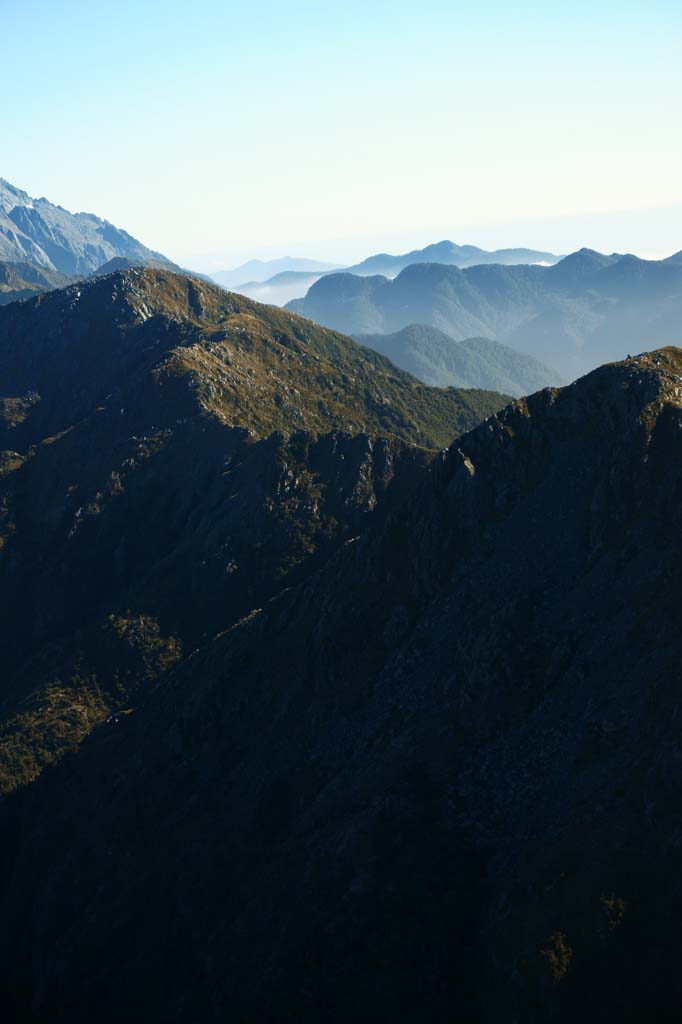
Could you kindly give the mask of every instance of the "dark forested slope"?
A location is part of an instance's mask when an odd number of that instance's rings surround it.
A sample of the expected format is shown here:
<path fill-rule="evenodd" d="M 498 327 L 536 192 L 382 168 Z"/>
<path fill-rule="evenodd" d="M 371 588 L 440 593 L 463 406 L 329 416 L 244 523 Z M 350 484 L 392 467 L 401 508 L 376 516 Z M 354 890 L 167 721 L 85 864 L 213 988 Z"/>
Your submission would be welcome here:
<path fill-rule="evenodd" d="M 175 1021 L 458 1020 L 542 1024 L 548 1022 L 674 1019 L 681 995 L 679 930 L 682 809 L 678 731 L 682 564 L 682 353 L 671 348 L 602 368 L 564 390 L 545 390 L 489 419 L 419 471 L 413 484 L 385 506 L 385 514 L 299 585 L 287 590 L 170 671 L 136 711 L 110 719 L 70 758 L 1 805 L 4 1002 L 19 1020 L 140 1019 Z"/>
<path fill-rule="evenodd" d="M 438 448 L 506 402 L 492 393 L 430 389 L 345 337 L 190 278 L 154 270 L 128 270 L 0 309 L 0 655 L 4 669 L 0 698 L 0 792 L 28 782 L 115 708 L 133 705 L 155 680 L 213 634 L 318 567 L 343 541 L 362 532 L 391 491 L 400 492 Z"/>

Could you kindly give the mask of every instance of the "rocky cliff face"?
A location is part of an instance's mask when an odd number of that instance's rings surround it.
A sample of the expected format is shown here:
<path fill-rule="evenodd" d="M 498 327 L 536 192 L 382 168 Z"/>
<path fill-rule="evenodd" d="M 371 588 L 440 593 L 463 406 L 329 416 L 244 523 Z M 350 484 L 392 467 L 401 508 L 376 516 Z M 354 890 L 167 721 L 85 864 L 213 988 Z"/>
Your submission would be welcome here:
<path fill-rule="evenodd" d="M 311 574 L 169 671 L 136 712 L 110 718 L 73 757 L 3 804 L 3 976 L 7 1003 L 19 1019 L 115 1021 L 130 1013 L 163 1020 L 462 1020 L 519 1022 L 672 1019 L 680 998 L 678 914 L 682 800 L 678 736 L 682 487 L 682 352 L 668 349 L 599 369 L 573 386 L 523 399 L 459 439 L 385 506 L 384 516 Z"/>

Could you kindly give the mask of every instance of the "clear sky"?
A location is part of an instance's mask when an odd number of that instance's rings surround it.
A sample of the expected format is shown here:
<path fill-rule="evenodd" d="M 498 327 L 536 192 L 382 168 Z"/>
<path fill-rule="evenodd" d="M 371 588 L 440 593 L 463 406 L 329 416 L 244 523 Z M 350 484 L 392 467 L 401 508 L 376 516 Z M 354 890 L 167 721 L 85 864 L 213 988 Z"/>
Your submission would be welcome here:
<path fill-rule="evenodd" d="M 0 0 L 0 177 L 71 209 L 97 212 L 183 264 L 212 271 L 253 256 L 302 255 L 345 261 L 379 250 L 400 251 L 446 237 L 487 247 L 524 244 L 565 252 L 583 245 L 662 256 L 682 247 L 682 2 L 675 0 L 564 2 L 347 0 L 343 3 L 145 0 Z"/>

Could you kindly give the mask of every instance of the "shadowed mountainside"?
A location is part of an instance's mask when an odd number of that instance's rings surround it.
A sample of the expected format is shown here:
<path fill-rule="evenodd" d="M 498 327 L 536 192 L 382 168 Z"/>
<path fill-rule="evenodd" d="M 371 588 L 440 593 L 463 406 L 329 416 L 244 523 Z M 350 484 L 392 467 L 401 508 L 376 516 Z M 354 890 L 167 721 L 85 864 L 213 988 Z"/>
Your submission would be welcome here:
<path fill-rule="evenodd" d="M 399 494 L 439 447 L 504 404 L 505 397 L 485 392 L 430 389 L 349 339 L 278 310 L 260 306 L 200 280 L 154 270 L 126 270 L 0 309 L 0 654 L 4 667 L 0 709 L 0 790 L 6 792 L 31 779 L 117 707 L 132 705 L 150 684 L 197 645 L 316 568 L 345 540 L 363 530 L 391 490 Z"/>
<path fill-rule="evenodd" d="M 284 592 L 175 668 L 135 712 L 110 719 L 71 758 L 2 805 L 3 992 L 17 1020 L 120 1020 L 129 1014 L 170 1021 L 459 1020 L 540 1024 L 593 1020 L 672 1020 L 682 994 L 679 965 L 681 791 L 678 735 L 682 497 L 682 352 L 666 349 L 597 370 L 568 389 L 542 391 L 503 410 L 420 470 L 418 483 L 386 507 L 386 515 L 297 586 Z"/>
<path fill-rule="evenodd" d="M 0 306 L 19 300 L 32 297 L 33 295 L 63 287 L 69 284 L 70 280 L 67 276 L 31 263 L 11 262 L 0 262 Z"/>

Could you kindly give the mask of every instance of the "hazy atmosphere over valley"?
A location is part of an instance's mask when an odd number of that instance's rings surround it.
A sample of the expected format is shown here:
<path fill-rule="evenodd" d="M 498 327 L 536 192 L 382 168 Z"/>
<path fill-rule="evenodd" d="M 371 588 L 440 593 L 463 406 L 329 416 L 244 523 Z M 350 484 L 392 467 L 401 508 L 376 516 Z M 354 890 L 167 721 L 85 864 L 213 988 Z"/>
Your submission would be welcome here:
<path fill-rule="evenodd" d="M 257 1024 L 541 1024 L 674 1022 L 679 1017 L 682 895 L 682 241 L 682 7 L 669 0 L 561 4 L 443 3 L 217 3 L 7 0 L 2 3 L 0 194 L 0 1003 L 7 1024 Z"/>

